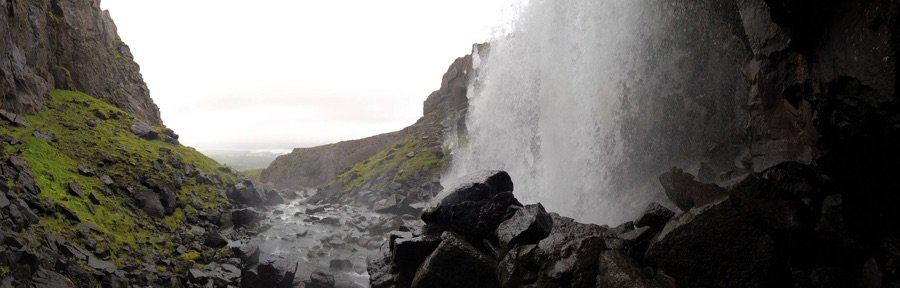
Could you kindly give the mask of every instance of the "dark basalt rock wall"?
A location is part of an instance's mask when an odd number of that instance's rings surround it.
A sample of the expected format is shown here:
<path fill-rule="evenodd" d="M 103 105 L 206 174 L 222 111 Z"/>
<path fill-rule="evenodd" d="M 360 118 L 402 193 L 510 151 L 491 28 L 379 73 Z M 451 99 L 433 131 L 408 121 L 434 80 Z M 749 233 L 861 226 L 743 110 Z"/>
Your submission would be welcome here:
<path fill-rule="evenodd" d="M 894 177 L 900 170 L 895 164 L 900 158 L 897 148 L 900 142 L 900 111 L 897 100 L 899 35 L 900 31 L 900 5 L 895 1 L 739 1 L 738 5 L 743 21 L 747 38 L 754 52 L 745 69 L 752 85 L 749 103 L 751 107 L 750 144 L 745 157 L 752 160 L 752 169 L 758 171 L 782 160 L 805 160 L 833 178 L 832 190 L 844 192 L 845 212 L 863 234 L 896 234 L 900 229 L 900 210 L 896 209 L 900 203 L 900 183 Z M 791 147 L 810 150 L 812 155 L 801 157 L 786 157 L 782 155 L 803 155 L 790 151 Z"/>
<path fill-rule="evenodd" d="M 118 37 L 116 27 L 107 11 L 100 10 L 100 0 L 2 0 L 0 6 L 0 39 L 5 39 L 0 45 L 0 108 L 19 114 L 27 113 L 34 114 L 46 108 L 46 93 L 54 89 L 78 90 L 102 99 L 152 124 L 162 124 L 158 109 L 152 100 L 128 46 Z"/>

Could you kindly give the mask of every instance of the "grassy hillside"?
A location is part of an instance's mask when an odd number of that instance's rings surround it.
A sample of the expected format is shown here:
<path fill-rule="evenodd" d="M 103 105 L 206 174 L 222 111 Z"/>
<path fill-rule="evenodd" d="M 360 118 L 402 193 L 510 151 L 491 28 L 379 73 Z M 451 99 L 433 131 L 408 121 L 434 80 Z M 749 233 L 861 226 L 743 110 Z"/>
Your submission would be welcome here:
<path fill-rule="evenodd" d="M 440 141 L 441 137 L 436 137 L 409 135 L 393 147 L 382 151 L 370 158 L 353 166 L 347 171 L 337 177 L 343 191 L 351 191 L 356 190 L 366 183 L 374 181 L 383 175 L 389 172 L 388 181 L 383 181 L 377 184 L 387 184 L 391 182 L 404 183 L 414 177 L 427 178 L 439 176 L 447 161 L 446 152 L 442 147 Z"/>
<path fill-rule="evenodd" d="M 0 135 L 9 135 L 21 142 L 14 145 L 3 144 L 2 159 L 17 157 L 27 163 L 40 190 L 38 197 L 47 207 L 43 210 L 59 213 L 39 213 L 40 222 L 20 232 L 33 236 L 27 237 L 33 246 L 45 235 L 58 235 L 81 247 L 94 246 L 89 251 L 108 250 L 109 256 L 104 258 L 120 267 L 127 264 L 156 263 L 161 260 L 193 263 L 201 252 L 212 256 L 221 251 L 190 251 L 181 256 L 173 253 L 178 245 L 173 240 L 176 234 L 185 233 L 190 237 L 190 229 L 186 219 L 197 218 L 201 210 L 217 211 L 230 206 L 228 200 L 219 195 L 219 191 L 229 183 L 234 183 L 236 176 L 224 169 L 219 169 L 220 165 L 191 148 L 158 140 L 148 140 L 137 137 L 129 128 L 138 120 L 125 112 L 94 97 L 78 92 L 57 90 L 51 92 L 48 109 L 36 115 L 27 116 L 28 127 L 0 126 Z M 176 208 L 160 219 L 154 219 L 137 206 L 136 196 L 140 193 L 160 193 L 159 189 L 171 189 L 176 198 Z M 7 184 L 22 197 L 26 197 L 22 184 L 9 178 Z M 71 192 L 73 186 L 80 188 L 83 197 L 74 196 Z M 85 233 L 80 222 L 96 230 Z M 161 136 L 166 128 L 153 126 Z M 169 269 L 158 265 L 160 272 Z M 53 137 L 39 137 L 50 133 Z M 104 183 L 103 178 L 115 183 Z"/>
<path fill-rule="evenodd" d="M 258 169 L 253 169 L 243 170 L 239 171 L 239 175 L 240 174 L 248 179 L 249 179 L 256 182 L 260 182 L 261 173 L 266 168 L 256 168 Z"/>

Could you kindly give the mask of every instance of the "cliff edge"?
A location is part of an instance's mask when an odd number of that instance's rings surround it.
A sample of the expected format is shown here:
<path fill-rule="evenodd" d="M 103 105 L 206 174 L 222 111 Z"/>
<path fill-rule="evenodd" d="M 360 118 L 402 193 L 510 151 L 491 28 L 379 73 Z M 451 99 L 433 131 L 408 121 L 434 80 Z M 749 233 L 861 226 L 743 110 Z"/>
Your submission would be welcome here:
<path fill-rule="evenodd" d="M 100 9 L 100 0 L 2 0 L 0 4 L 0 38 L 5 39 L 0 45 L 0 109 L 19 114 L 35 114 L 45 109 L 50 100 L 46 95 L 54 89 L 61 89 L 81 91 L 105 101 L 151 124 L 162 124 L 159 111 L 149 95 L 149 91 L 134 60 L 129 48 L 117 35 L 117 29 L 108 12 Z"/>

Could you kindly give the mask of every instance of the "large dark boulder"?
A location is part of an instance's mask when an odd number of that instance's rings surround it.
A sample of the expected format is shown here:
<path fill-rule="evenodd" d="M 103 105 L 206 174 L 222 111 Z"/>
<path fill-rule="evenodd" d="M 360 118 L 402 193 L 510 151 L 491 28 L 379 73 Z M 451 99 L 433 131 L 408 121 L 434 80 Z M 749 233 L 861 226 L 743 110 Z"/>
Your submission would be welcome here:
<path fill-rule="evenodd" d="M 263 216 L 258 212 L 252 209 L 248 208 L 239 209 L 232 211 L 231 215 L 231 219 L 235 227 L 249 227 L 262 220 Z"/>
<path fill-rule="evenodd" d="M 242 243 L 231 248 L 234 255 L 238 257 L 244 265 L 250 266 L 255 265 L 259 263 L 260 254 L 260 250 L 258 245 L 251 244 L 247 243 Z"/>
<path fill-rule="evenodd" d="M 655 202 L 653 202 L 647 206 L 642 214 L 633 224 L 637 227 L 648 226 L 652 228 L 657 230 L 661 230 L 665 225 L 675 214 L 674 212 L 663 206 Z"/>
<path fill-rule="evenodd" d="M 204 240 L 204 245 L 214 248 L 219 248 L 224 247 L 228 245 L 229 241 L 222 236 L 222 235 L 217 232 L 214 231 L 210 231 L 212 232 L 207 233 L 206 237 Z"/>
<path fill-rule="evenodd" d="M 96 270 L 101 271 L 112 274 L 117 271 L 116 265 L 111 262 L 103 260 L 93 257 L 88 257 L 87 264 L 88 262 L 88 266 Z"/>
<path fill-rule="evenodd" d="M 542 264 L 536 256 L 537 245 L 521 245 L 514 247 L 508 251 L 501 261 L 498 263 L 497 272 L 498 279 L 502 287 L 521 287 L 527 284 L 532 284 L 538 281 L 538 274 Z"/>
<path fill-rule="evenodd" d="M 74 287 L 71 283 L 66 277 L 60 274 L 46 269 L 40 268 L 37 272 L 32 275 L 30 287 L 41 288 L 49 288 L 70 287 Z"/>
<path fill-rule="evenodd" d="M 392 268 L 391 260 L 392 254 L 389 248 L 389 243 L 385 243 L 379 251 L 378 255 L 367 259 L 367 271 L 369 274 L 369 283 L 371 288 L 387 288 L 396 287 L 396 276 L 391 272 Z"/>
<path fill-rule="evenodd" d="M 797 198 L 803 198 L 817 196 L 820 188 L 820 181 L 816 172 L 811 166 L 795 162 L 783 162 L 768 169 L 762 172 L 761 177 L 769 182 L 776 187 L 788 193 Z"/>
<path fill-rule="evenodd" d="M 278 191 L 271 189 L 267 189 L 263 191 L 264 199 L 264 201 L 266 205 L 275 205 L 282 204 L 286 203 L 285 199 L 278 193 Z"/>
<path fill-rule="evenodd" d="M 467 242 L 461 237 L 451 232 L 444 232 L 441 243 L 419 268 L 412 282 L 411 287 L 469 287 L 473 288 L 482 287 L 500 287 L 495 271 L 497 264 L 497 260 L 485 254 Z"/>
<path fill-rule="evenodd" d="M 137 122 L 130 127 L 131 132 L 137 136 L 141 138 L 149 140 L 153 140 L 158 139 L 158 134 L 156 130 L 151 126 L 146 123 L 142 122 Z"/>
<path fill-rule="evenodd" d="M 251 206 L 259 206 L 265 203 L 265 198 L 261 192 L 253 185 L 252 181 L 248 180 L 244 180 L 236 184 L 231 188 L 227 194 L 228 198 L 234 202 L 243 204 Z"/>
<path fill-rule="evenodd" d="M 9 214 L 13 221 L 15 221 L 19 226 L 23 228 L 39 222 L 40 219 L 37 215 L 24 200 L 18 199 L 13 201 L 13 205 L 9 205 Z"/>
<path fill-rule="evenodd" d="M 502 249 L 508 249 L 516 245 L 527 244 L 536 244 L 541 240 L 548 236 L 553 226 L 553 222 L 551 216 L 547 213 L 542 205 L 540 203 L 529 205 L 517 210 L 513 216 L 500 224 L 496 231 L 497 237 Z"/>
<path fill-rule="evenodd" d="M 177 198 L 175 194 L 175 190 L 171 185 L 163 184 L 153 188 L 160 197 L 160 202 L 163 206 L 165 214 L 170 216 L 176 210 L 177 206 Z"/>
<path fill-rule="evenodd" d="M 757 220 L 741 198 L 735 197 L 728 197 L 700 207 L 696 207 L 672 220 L 659 234 L 646 252 L 645 260 L 675 278 L 680 286 L 692 287 L 780 287 L 776 270 L 776 248 L 773 238 L 757 226 Z"/>
<path fill-rule="evenodd" d="M 162 204 L 158 195 L 150 191 L 140 191 L 136 193 L 135 198 L 137 201 L 138 207 L 145 211 L 149 216 L 157 218 L 162 218 L 165 214 L 165 210 Z"/>
<path fill-rule="evenodd" d="M 491 171 L 478 173 L 466 177 L 466 181 L 449 189 L 443 191 L 430 202 L 422 215 L 422 220 L 432 228 L 431 232 L 452 231 L 472 240 L 485 238 L 495 231 L 500 223 L 512 216 L 521 205 L 511 193 L 513 186 L 508 174 L 502 171 Z"/>
<path fill-rule="evenodd" d="M 537 252 L 537 256 L 543 265 L 539 277 L 538 283 L 552 283 L 552 286 L 565 287 L 595 287 L 597 272 L 599 268 L 598 260 L 600 253 L 607 249 L 604 237 L 600 236 L 584 236 L 565 243 L 552 250 L 545 250 L 539 245 L 540 250 Z"/>
<path fill-rule="evenodd" d="M 305 287 L 308 288 L 335 288 L 335 280 L 334 276 L 326 272 L 320 271 L 316 271 L 310 275 L 310 278 Z"/>
<path fill-rule="evenodd" d="M 402 238 L 398 239 L 394 242 L 391 261 L 392 272 L 398 273 L 397 279 L 401 284 L 401 286 L 408 286 L 411 282 L 418 268 L 425 260 L 437 247 L 441 242 L 442 237 L 430 236 L 422 236 L 411 238 Z"/>
<path fill-rule="evenodd" d="M 504 171 L 481 171 L 466 176 L 456 185 L 444 190 L 434 197 L 426 208 L 423 216 L 423 220 L 429 216 L 425 215 L 435 214 L 443 206 L 447 206 L 470 201 L 485 201 L 491 199 L 495 195 L 502 192 L 513 192 L 513 184 L 509 175 Z"/>
<path fill-rule="evenodd" d="M 693 175 L 684 172 L 678 168 L 672 168 L 671 171 L 664 173 L 659 176 L 659 180 L 663 187 L 668 198 L 672 200 L 681 210 L 686 211 L 695 206 L 701 206 L 728 195 L 724 189 L 714 184 L 708 184 L 695 181 Z"/>
<path fill-rule="evenodd" d="M 663 287 L 649 278 L 644 272 L 643 268 L 635 261 L 620 250 L 608 250 L 600 253 L 599 260 L 599 272 L 596 279 L 596 287 L 621 287 L 640 288 Z"/>
<path fill-rule="evenodd" d="M 285 283 L 285 280 L 293 279 L 293 274 L 296 271 L 288 271 L 284 272 L 280 269 L 273 262 L 268 262 L 246 267 L 241 272 L 240 283 L 243 288 L 284 288 L 293 287 L 293 283 Z"/>

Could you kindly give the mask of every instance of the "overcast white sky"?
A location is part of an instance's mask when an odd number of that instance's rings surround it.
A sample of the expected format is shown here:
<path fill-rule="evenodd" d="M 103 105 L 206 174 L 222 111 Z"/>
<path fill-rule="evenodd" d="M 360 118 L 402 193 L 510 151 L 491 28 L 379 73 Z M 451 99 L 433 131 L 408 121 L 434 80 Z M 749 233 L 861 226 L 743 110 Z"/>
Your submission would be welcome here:
<path fill-rule="evenodd" d="M 164 123 L 181 135 L 182 143 L 202 150 L 225 149 L 284 150 L 364 137 L 400 129 L 413 123 L 421 115 L 422 103 L 430 92 L 439 88 L 441 77 L 453 60 L 470 52 L 471 44 L 485 41 L 515 15 L 514 5 L 523 0 L 455 0 L 449 1 L 397 0 L 332 0 L 310 1 L 286 0 L 102 0 L 102 8 L 109 10 L 118 27 L 119 35 L 131 48 L 153 98 L 160 108 Z"/>

